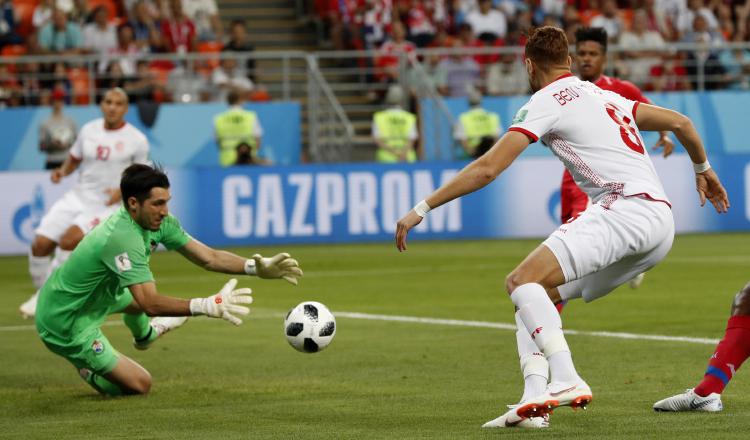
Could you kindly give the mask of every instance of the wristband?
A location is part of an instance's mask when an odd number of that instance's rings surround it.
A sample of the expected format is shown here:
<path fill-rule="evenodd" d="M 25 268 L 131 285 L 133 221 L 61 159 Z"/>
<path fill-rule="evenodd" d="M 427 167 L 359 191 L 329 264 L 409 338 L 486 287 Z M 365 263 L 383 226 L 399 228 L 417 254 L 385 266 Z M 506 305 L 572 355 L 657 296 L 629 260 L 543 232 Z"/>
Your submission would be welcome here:
<path fill-rule="evenodd" d="M 257 272 L 256 263 L 254 259 L 249 259 L 245 261 L 244 268 L 245 273 L 249 275 L 257 275 Z"/>
<path fill-rule="evenodd" d="M 706 161 L 700 164 L 693 163 L 693 167 L 696 174 L 703 173 L 711 169 L 711 165 L 707 159 Z"/>
<path fill-rule="evenodd" d="M 425 217 L 425 216 L 431 209 L 424 199 L 416 205 L 413 209 L 416 213 L 418 215 L 423 218 Z"/>
<path fill-rule="evenodd" d="M 205 313 L 203 301 L 204 301 L 204 298 L 195 298 L 190 300 L 189 305 L 190 311 L 192 316 L 200 315 L 204 315 Z"/>

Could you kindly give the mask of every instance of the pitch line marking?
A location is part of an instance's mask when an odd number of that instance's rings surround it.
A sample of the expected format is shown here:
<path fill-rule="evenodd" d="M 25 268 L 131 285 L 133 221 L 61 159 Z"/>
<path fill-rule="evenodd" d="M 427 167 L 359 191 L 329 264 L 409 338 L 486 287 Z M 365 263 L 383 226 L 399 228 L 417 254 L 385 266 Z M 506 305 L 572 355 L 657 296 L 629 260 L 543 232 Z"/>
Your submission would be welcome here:
<path fill-rule="evenodd" d="M 503 330 L 515 331 L 517 327 L 513 324 L 492 322 L 434 318 L 392 315 L 372 314 L 355 312 L 335 311 L 334 316 L 355 319 L 385 321 L 437 325 L 498 329 Z M 646 334 L 600 331 L 586 331 L 565 329 L 563 333 L 571 335 L 589 336 L 622 339 L 655 341 L 668 342 L 679 342 L 709 345 L 716 345 L 719 341 L 718 339 Z M 30 330 L 35 330 L 35 325 L 15 325 L 13 326 L 0 326 L 0 332 L 6 332 Z M 283 317 L 284 313 L 266 313 L 262 312 L 251 315 L 251 319 L 266 319 Z M 106 321 L 102 326 L 112 326 L 123 325 L 117 321 Z"/>
<path fill-rule="evenodd" d="M 512 324 L 481 321 L 475 321 L 405 316 L 370 314 L 354 312 L 345 312 L 337 311 L 333 313 L 337 317 L 344 317 L 354 319 L 375 320 L 425 324 L 434 325 L 442 325 L 485 328 L 489 328 L 516 331 L 516 326 Z M 615 332 L 599 331 L 582 331 L 578 330 L 564 329 L 565 334 L 573 335 L 603 337 L 624 339 L 658 341 L 671 342 L 681 342 L 710 345 L 716 345 L 719 341 L 718 339 L 702 338 L 679 336 L 655 335 Z"/>

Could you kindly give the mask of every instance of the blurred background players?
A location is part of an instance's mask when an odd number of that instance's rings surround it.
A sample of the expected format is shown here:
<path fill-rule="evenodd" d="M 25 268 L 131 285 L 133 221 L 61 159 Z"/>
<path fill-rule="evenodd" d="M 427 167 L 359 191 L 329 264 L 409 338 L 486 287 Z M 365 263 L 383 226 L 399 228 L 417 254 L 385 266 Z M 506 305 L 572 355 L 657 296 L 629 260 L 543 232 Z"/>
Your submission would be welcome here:
<path fill-rule="evenodd" d="M 84 125 L 62 166 L 53 170 L 50 177 L 55 184 L 74 172 L 80 170 L 78 183 L 50 208 L 42 219 L 32 243 L 29 259 L 29 270 L 36 293 L 19 307 L 23 317 L 31 317 L 35 314 L 38 291 L 53 270 L 64 262 L 86 233 L 117 209 L 121 199 L 119 180 L 122 170 L 134 163 L 147 163 L 149 154 L 149 146 L 146 136 L 124 120 L 128 107 L 128 96 L 122 89 L 114 88 L 106 92 L 100 106 L 103 116 Z M 56 249 L 54 261 L 50 258 Z"/>
<path fill-rule="evenodd" d="M 403 109 L 404 92 L 400 86 L 392 85 L 388 90 L 386 96 L 387 109 L 374 113 L 372 127 L 372 135 L 377 145 L 376 161 L 381 163 L 416 162 L 418 157 L 415 147 L 418 137 L 416 115 Z"/>
<path fill-rule="evenodd" d="M 461 148 L 454 158 L 461 159 L 478 158 L 492 147 L 500 136 L 502 129 L 499 114 L 485 110 L 481 106 L 482 94 L 474 88 L 469 89 L 468 98 L 471 108 L 467 111 L 460 114 L 454 128 L 454 139 L 460 144 Z"/>
<path fill-rule="evenodd" d="M 57 168 L 61 166 L 68 155 L 68 151 L 76 138 L 77 126 L 74 120 L 63 113 L 65 93 L 61 88 L 55 88 L 51 94 L 52 104 L 52 113 L 49 118 L 41 123 L 39 129 L 39 149 L 46 154 L 45 169 L 49 170 Z"/>
<path fill-rule="evenodd" d="M 216 139 L 219 151 L 219 162 L 221 166 L 226 167 L 234 165 L 238 162 L 238 154 L 237 149 L 239 145 L 244 143 L 250 146 L 250 153 L 254 160 L 258 159 L 263 134 L 263 130 L 256 113 L 242 107 L 243 99 L 242 92 L 232 88 L 227 95 L 227 102 L 230 108 L 214 117 L 214 124 Z"/>

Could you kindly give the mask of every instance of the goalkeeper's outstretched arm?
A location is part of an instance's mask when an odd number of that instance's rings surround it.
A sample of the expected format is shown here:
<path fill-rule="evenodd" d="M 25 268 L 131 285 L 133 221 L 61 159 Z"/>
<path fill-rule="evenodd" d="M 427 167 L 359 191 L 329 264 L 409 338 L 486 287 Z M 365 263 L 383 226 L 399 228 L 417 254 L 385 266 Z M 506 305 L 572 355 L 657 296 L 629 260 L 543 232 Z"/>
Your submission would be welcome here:
<path fill-rule="evenodd" d="M 248 259 L 227 251 L 213 249 L 197 240 L 193 239 L 177 251 L 195 264 L 209 271 L 231 274 L 239 274 L 256 275 L 261 278 L 272 279 L 281 278 L 295 285 L 303 274 L 298 262 L 286 253 L 281 253 L 269 258 L 256 254 Z"/>

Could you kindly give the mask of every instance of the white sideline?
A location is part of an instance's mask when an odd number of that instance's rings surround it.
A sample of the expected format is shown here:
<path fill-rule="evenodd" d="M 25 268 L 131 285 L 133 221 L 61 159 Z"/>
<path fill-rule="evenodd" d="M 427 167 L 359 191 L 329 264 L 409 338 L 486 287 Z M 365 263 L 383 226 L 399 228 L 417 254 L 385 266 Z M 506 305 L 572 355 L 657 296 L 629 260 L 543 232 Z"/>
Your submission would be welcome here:
<path fill-rule="evenodd" d="M 482 321 L 475 321 L 420 317 L 361 313 L 357 312 L 336 311 L 334 316 L 355 319 L 386 321 L 438 325 L 486 328 L 515 331 L 517 327 L 513 324 Z M 711 345 L 716 345 L 719 341 L 718 339 L 642 334 L 600 331 L 585 331 L 566 329 L 563 333 L 571 335 L 602 337 L 623 339 L 689 343 Z M 0 326 L 0 332 L 6 332 L 30 330 L 35 330 L 35 325 L 16 325 L 14 326 Z M 273 313 L 274 314 L 257 313 L 251 316 L 255 319 L 264 318 L 277 318 L 285 315 Z M 106 326 L 122 325 L 117 321 L 109 321 L 102 324 Z"/>
<path fill-rule="evenodd" d="M 379 320 L 437 325 L 489 328 L 516 331 L 516 326 L 512 324 L 481 321 L 472 321 L 434 318 L 390 315 L 369 314 L 354 312 L 344 312 L 338 311 L 333 314 L 337 317 L 344 317 L 354 319 Z M 571 335 L 592 336 L 625 339 L 676 342 L 682 342 L 711 345 L 716 345 L 719 341 L 718 339 L 702 338 L 679 336 L 655 335 L 599 331 L 583 331 L 566 329 L 563 333 Z"/>

